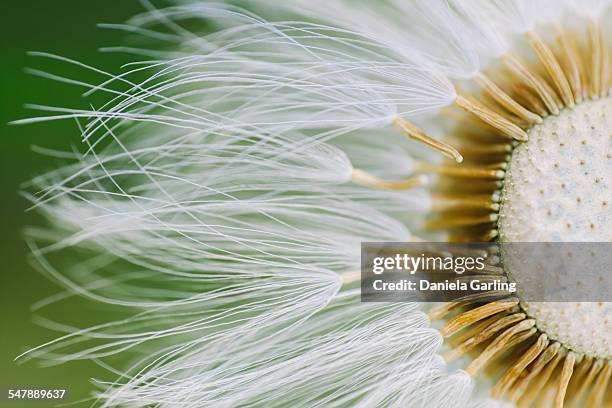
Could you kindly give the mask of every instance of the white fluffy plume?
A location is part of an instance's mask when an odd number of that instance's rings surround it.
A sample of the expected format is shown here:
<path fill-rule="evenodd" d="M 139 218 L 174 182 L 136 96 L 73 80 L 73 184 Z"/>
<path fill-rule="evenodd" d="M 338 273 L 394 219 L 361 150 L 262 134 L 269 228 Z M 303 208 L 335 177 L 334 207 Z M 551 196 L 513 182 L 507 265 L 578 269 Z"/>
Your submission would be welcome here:
<path fill-rule="evenodd" d="M 452 78 L 468 78 L 480 69 L 480 60 L 506 51 L 513 31 L 520 32 L 541 14 L 526 11 L 530 1 L 355 1 L 297 1 L 281 7 L 271 1 L 242 2 L 243 7 L 262 12 L 265 18 L 232 4 L 202 1 L 180 2 L 166 9 L 151 9 L 125 24 L 109 26 L 147 37 L 148 48 L 114 47 L 114 51 L 129 52 L 144 60 L 129 65 L 124 73 L 115 76 L 71 59 L 40 53 L 34 55 L 60 60 L 100 74 L 100 82 L 92 84 L 50 73 L 32 73 L 85 88 L 85 93 L 107 93 L 108 103 L 88 109 L 36 106 L 49 115 L 25 120 L 21 123 L 68 118 L 77 121 L 85 147 L 77 155 L 57 154 L 70 164 L 32 180 L 32 205 L 46 215 L 52 227 L 29 230 L 30 244 L 42 270 L 66 287 L 68 291 L 40 303 L 40 307 L 75 294 L 129 311 L 126 318 L 81 329 L 47 321 L 47 325 L 66 334 L 24 355 L 56 361 L 121 357 L 116 380 L 100 382 L 99 402 L 103 406 L 149 407 L 330 406 L 460 407 L 468 404 L 473 384 L 464 372 L 450 372 L 436 355 L 442 340 L 415 304 L 362 304 L 352 279 L 360 266 L 360 242 L 417 240 L 420 215 L 430 208 L 427 190 L 380 191 L 352 183 L 355 168 L 382 178 L 398 179 L 412 176 L 414 161 L 430 155 L 391 126 L 396 117 L 409 117 L 428 126 L 427 117 L 455 100 Z M 55 253 L 70 253 L 57 262 Z M 601 2 L 592 10 L 604 10 Z"/>

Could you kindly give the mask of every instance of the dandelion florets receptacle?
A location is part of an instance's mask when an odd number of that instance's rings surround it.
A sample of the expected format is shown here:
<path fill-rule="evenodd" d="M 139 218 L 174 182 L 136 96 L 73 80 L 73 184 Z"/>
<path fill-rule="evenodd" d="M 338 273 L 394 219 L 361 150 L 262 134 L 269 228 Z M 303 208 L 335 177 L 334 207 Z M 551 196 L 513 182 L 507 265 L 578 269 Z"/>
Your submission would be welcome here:
<path fill-rule="evenodd" d="M 24 358 L 113 360 L 119 378 L 101 382 L 95 400 L 106 407 L 361 406 L 436 407 L 495 406 L 502 401 L 520 406 L 605 406 L 611 402 L 609 304 L 548 304 L 488 294 L 458 300 L 430 310 L 416 303 L 359 303 L 360 242 L 445 240 L 450 242 L 517 241 L 612 241 L 611 185 L 612 163 L 611 66 L 609 1 L 398 1 L 296 1 L 283 4 L 254 0 L 244 4 L 191 1 L 145 12 L 122 25 L 105 25 L 144 36 L 149 48 L 115 47 L 107 50 L 133 53 L 137 59 L 117 76 L 64 57 L 41 53 L 35 55 L 78 65 L 101 76 L 92 84 L 53 73 L 32 72 L 109 96 L 107 104 L 89 109 L 33 106 L 52 113 L 20 122 L 75 119 L 84 145 L 72 163 L 32 180 L 32 204 L 48 217 L 50 228 L 31 229 L 28 239 L 40 267 L 72 293 L 128 311 L 130 317 L 81 329 L 53 324 L 68 333 L 25 354 Z M 462 370 L 451 368 L 459 358 L 468 361 Z M 36 305 L 46 307 L 64 297 L 58 296 Z"/>

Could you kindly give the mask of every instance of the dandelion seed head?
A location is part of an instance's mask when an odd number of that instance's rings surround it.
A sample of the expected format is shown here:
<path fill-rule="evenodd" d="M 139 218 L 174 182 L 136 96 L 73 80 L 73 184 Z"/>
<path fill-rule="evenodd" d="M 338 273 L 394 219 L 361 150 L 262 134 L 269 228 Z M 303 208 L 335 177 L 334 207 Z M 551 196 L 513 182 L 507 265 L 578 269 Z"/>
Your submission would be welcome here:
<path fill-rule="evenodd" d="M 60 337 L 29 351 L 24 357 L 63 362 L 79 359 L 123 359 L 111 381 L 99 381 L 97 397 L 102 406 L 200 407 L 205 406 L 372 406 L 433 407 L 496 406 L 495 400 L 483 398 L 480 371 L 500 353 L 509 351 L 512 362 L 505 375 L 483 388 L 497 400 L 514 401 L 548 395 L 562 405 L 574 370 L 593 370 L 589 402 L 600 403 L 612 365 L 584 359 L 580 352 L 599 347 L 608 336 L 593 322 L 597 334 L 589 345 L 567 336 L 576 326 L 560 326 L 558 309 L 537 310 L 513 298 L 485 304 L 498 312 L 465 328 L 466 343 L 452 350 L 417 303 L 361 304 L 355 278 L 360 267 L 360 242 L 372 241 L 577 239 L 609 239 L 609 212 L 594 208 L 610 190 L 606 180 L 610 160 L 593 159 L 609 147 L 609 52 L 602 27 L 609 1 L 383 1 L 299 1 L 280 4 L 255 0 L 244 3 L 189 1 L 158 10 L 145 1 L 146 12 L 123 24 L 105 25 L 147 37 L 148 48 L 112 47 L 104 51 L 127 52 L 137 57 L 121 74 L 111 74 L 72 59 L 41 53 L 32 54 L 72 64 L 100 76 L 96 83 L 34 70 L 30 73 L 108 96 L 106 104 L 81 108 L 31 105 L 43 115 L 18 122 L 73 119 L 82 138 L 81 152 L 58 155 L 71 162 L 32 181 L 29 195 L 34 206 L 48 218 L 51 228 L 32 228 L 27 237 L 40 268 L 68 290 L 39 304 L 40 309 L 74 294 L 129 311 L 126 319 L 77 328 L 44 319 L 44 325 L 64 333 Z M 449 322 L 480 315 L 469 305 L 435 314 Z M 463 371 L 448 364 L 471 351 L 472 345 L 482 347 Z M 576 219 L 571 235 L 563 235 L 565 218 Z M 548 380 L 556 366 L 563 367 L 558 385 Z M 573 184 L 569 196 L 558 190 L 561 179 Z M 540 198 L 539 189 L 557 193 L 563 199 Z M 537 383 L 547 387 L 545 394 L 527 387 Z M 556 148 L 567 139 L 569 155 Z M 581 21 L 565 24 L 577 10 Z M 554 163 L 585 162 L 554 169 Z M 595 178 L 584 185 L 581 170 Z M 56 263 L 56 253 L 73 254 Z M 573 205 L 578 196 L 588 211 Z"/>

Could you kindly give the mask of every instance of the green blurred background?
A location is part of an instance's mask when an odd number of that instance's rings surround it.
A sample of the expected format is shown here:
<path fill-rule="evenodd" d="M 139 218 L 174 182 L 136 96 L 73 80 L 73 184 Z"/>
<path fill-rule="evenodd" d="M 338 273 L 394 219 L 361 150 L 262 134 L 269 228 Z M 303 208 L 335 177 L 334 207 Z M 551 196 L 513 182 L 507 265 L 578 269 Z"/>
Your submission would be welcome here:
<path fill-rule="evenodd" d="M 44 59 L 26 56 L 26 52 L 31 50 L 46 51 L 79 60 L 111 72 L 119 72 L 121 64 L 131 59 L 128 55 L 98 52 L 99 47 L 119 45 L 126 38 L 125 33 L 96 27 L 96 23 L 120 23 L 144 9 L 136 0 L 66 0 L 8 1 L 2 3 L 0 33 L 2 52 L 0 59 L 0 188 L 2 279 L 0 298 L 2 305 L 0 335 L 0 388 L 15 387 L 69 387 L 70 402 L 87 397 L 92 389 L 90 379 L 106 373 L 92 362 L 81 362 L 43 368 L 36 362 L 16 363 L 13 358 L 27 348 L 53 338 L 54 333 L 35 325 L 30 307 L 34 302 L 59 291 L 58 287 L 35 270 L 28 261 L 28 251 L 22 237 L 23 227 L 41 222 L 35 213 L 25 211 L 28 203 L 19 194 L 20 185 L 33 176 L 57 165 L 56 160 L 32 152 L 31 145 L 67 150 L 79 144 L 79 134 L 73 121 L 65 121 L 23 125 L 7 125 L 10 121 L 39 114 L 24 108 L 24 103 L 30 103 L 87 108 L 89 103 L 81 97 L 83 89 L 32 76 L 22 71 L 26 66 L 69 76 L 78 71 L 78 79 L 94 78 L 91 74 Z M 72 321 L 85 320 L 86 314 L 107 312 L 101 309 L 83 308 L 66 304 L 61 313 Z M 36 407 L 51 406 L 45 403 L 0 403 L 0 406 L 21 407 Z M 88 406 L 84 403 L 75 406 Z"/>

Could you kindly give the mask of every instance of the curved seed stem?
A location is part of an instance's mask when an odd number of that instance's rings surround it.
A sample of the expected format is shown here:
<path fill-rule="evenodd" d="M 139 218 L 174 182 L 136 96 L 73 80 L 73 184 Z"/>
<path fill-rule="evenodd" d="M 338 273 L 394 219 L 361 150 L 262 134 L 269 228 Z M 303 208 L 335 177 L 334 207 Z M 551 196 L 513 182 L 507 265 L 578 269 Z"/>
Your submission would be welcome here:
<path fill-rule="evenodd" d="M 490 96 L 501 105 L 522 119 L 530 123 L 541 123 L 542 119 L 540 116 L 532 112 L 515 100 L 490 79 L 482 73 L 477 73 L 474 78 L 475 82 L 481 86 L 489 96 Z"/>
<path fill-rule="evenodd" d="M 529 42 L 548 74 L 556 88 L 561 98 L 566 106 L 573 107 L 575 103 L 571 88 L 562 68 L 551 50 L 535 32 L 532 31 L 527 33 L 527 37 Z"/>
<path fill-rule="evenodd" d="M 431 137 L 426 134 L 410 122 L 405 119 L 397 117 L 393 121 L 393 125 L 402 131 L 405 135 L 412 139 L 424 144 L 427 146 L 436 150 L 448 157 L 455 160 L 457 163 L 461 163 L 463 159 L 462 155 L 452 146 L 444 142 Z"/>
<path fill-rule="evenodd" d="M 483 121 L 501 132 L 505 136 L 521 141 L 526 141 L 528 137 L 527 133 L 519 126 L 478 102 L 467 98 L 463 95 L 457 94 L 455 102 L 460 108 L 476 116 Z"/>
<path fill-rule="evenodd" d="M 546 84 L 546 83 L 537 77 L 515 57 L 512 54 L 508 53 L 502 56 L 502 60 L 509 69 L 521 80 L 534 89 L 550 113 L 557 115 L 559 112 L 559 108 L 555 100 L 555 98 L 552 92 Z"/>

